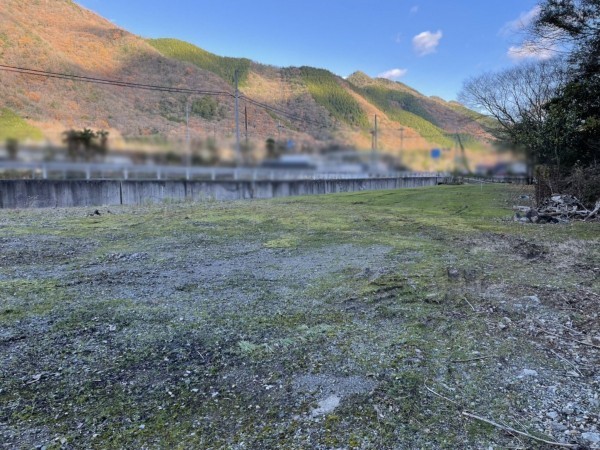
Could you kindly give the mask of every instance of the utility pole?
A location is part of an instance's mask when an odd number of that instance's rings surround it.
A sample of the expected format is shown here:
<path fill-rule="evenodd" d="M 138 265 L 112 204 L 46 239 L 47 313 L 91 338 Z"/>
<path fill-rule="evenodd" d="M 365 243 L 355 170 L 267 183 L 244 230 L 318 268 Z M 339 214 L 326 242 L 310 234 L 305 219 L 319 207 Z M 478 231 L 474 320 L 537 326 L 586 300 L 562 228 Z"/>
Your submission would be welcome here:
<path fill-rule="evenodd" d="M 244 111 L 245 141 L 245 145 L 244 145 L 242 157 L 243 161 L 242 161 L 244 165 L 249 163 L 251 159 L 250 156 L 250 150 L 248 136 L 248 121 L 247 106 L 245 103 L 244 107 Z"/>
<path fill-rule="evenodd" d="M 235 123 L 236 129 L 236 165 L 240 166 L 241 162 L 241 155 L 240 140 L 239 117 L 239 95 L 238 76 L 238 72 L 236 68 L 234 75 L 235 79 L 235 119 L 236 125 Z"/>
<path fill-rule="evenodd" d="M 245 125 L 245 139 L 246 147 L 248 147 L 248 119 L 247 110 L 247 106 L 244 107 Z"/>
<path fill-rule="evenodd" d="M 374 120 L 374 129 L 372 132 L 373 137 L 372 140 L 372 147 L 371 164 L 371 168 L 374 169 L 376 165 L 377 154 L 378 146 L 378 119 L 377 115 L 375 115 Z"/>
<path fill-rule="evenodd" d="M 185 110 L 186 116 L 186 165 L 189 166 L 191 165 L 191 144 L 189 124 L 190 107 L 189 100 L 189 96 L 186 100 L 186 106 Z"/>
<path fill-rule="evenodd" d="M 403 148 L 404 132 L 405 128 L 403 127 L 402 127 L 399 129 L 400 133 L 400 163 L 404 162 L 403 161 Z"/>
<path fill-rule="evenodd" d="M 378 150 L 378 117 L 375 113 L 374 124 L 374 138 L 375 136 L 374 143 L 374 149 L 376 153 Z"/>

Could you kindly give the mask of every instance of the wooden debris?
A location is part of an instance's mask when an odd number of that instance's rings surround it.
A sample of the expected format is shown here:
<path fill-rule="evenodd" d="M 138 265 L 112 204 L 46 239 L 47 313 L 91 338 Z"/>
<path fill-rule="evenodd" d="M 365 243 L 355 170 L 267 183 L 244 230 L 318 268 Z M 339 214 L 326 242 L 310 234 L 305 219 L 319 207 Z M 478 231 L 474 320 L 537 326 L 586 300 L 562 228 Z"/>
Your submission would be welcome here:
<path fill-rule="evenodd" d="M 513 209 L 517 211 L 515 215 L 515 221 L 534 223 L 567 223 L 573 220 L 580 220 L 585 221 L 596 220 L 600 221 L 600 200 L 598 200 L 592 210 L 587 209 L 576 197 L 568 194 L 555 194 L 545 201 L 540 207 L 536 208 L 525 206 L 514 206 Z M 525 213 L 524 217 L 520 213 Z"/>

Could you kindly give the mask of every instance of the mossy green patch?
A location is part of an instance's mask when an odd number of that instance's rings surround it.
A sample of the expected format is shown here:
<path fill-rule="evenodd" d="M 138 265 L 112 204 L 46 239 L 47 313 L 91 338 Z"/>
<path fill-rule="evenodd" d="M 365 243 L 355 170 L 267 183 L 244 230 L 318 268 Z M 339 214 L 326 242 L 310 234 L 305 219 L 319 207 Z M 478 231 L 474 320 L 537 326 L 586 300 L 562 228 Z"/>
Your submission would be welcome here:
<path fill-rule="evenodd" d="M 10 280 L 0 281 L 0 322 L 12 322 L 30 316 L 38 316 L 45 315 L 55 308 L 63 305 L 69 300 L 70 296 L 61 288 L 58 280 L 41 280 L 16 279 Z"/>
<path fill-rule="evenodd" d="M 3 142 L 9 139 L 20 141 L 24 141 L 29 139 L 38 141 L 44 138 L 43 133 L 37 128 L 30 124 L 25 120 L 9 109 L 4 108 L 0 110 L 0 142 Z"/>

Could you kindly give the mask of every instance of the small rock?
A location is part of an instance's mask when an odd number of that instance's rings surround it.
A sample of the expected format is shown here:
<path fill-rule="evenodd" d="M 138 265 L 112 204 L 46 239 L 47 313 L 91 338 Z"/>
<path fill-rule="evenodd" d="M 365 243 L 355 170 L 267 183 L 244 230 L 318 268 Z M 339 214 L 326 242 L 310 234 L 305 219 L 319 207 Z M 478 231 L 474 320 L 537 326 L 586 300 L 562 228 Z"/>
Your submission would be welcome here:
<path fill-rule="evenodd" d="M 519 303 L 514 304 L 514 309 L 518 311 L 519 310 L 528 311 L 536 309 L 540 306 L 541 303 L 539 297 L 535 295 L 530 296 L 526 296 L 519 299 Z"/>
<path fill-rule="evenodd" d="M 558 413 L 555 411 L 550 411 L 546 413 L 546 416 L 552 419 L 556 419 L 558 417 Z"/>
<path fill-rule="evenodd" d="M 327 414 L 333 411 L 340 403 L 341 398 L 336 395 L 332 395 L 319 402 L 319 407 L 315 409 L 311 412 L 311 417 L 316 417 Z"/>
<path fill-rule="evenodd" d="M 461 275 L 459 270 L 455 268 L 448 268 L 447 271 L 448 278 L 451 280 L 457 280 L 459 279 Z"/>
<path fill-rule="evenodd" d="M 593 443 L 599 443 L 600 441 L 600 433 L 590 432 L 585 432 L 587 433 L 583 433 L 581 436 L 583 439 Z"/>
<path fill-rule="evenodd" d="M 523 369 L 519 375 L 518 374 L 518 378 L 532 377 L 536 377 L 538 375 L 537 371 L 529 369 Z"/>

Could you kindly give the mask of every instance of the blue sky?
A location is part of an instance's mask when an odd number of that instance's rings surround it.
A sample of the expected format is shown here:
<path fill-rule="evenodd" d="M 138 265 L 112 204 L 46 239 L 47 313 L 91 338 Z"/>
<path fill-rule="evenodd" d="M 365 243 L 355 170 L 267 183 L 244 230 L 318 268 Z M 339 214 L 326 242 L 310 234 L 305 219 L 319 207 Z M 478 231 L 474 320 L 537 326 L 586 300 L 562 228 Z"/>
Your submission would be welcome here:
<path fill-rule="evenodd" d="M 218 55 L 246 57 L 259 62 L 283 67 L 308 65 L 327 69 L 341 76 L 360 70 L 371 76 L 384 76 L 403 82 L 427 95 L 436 95 L 448 100 L 455 99 L 466 78 L 487 71 L 500 69 L 520 62 L 529 57 L 545 57 L 527 50 L 518 51 L 522 36 L 517 29 L 535 15 L 537 0 L 251 0 L 76 0 L 81 4 L 128 30 L 144 37 L 172 37 L 187 41 Z"/>

